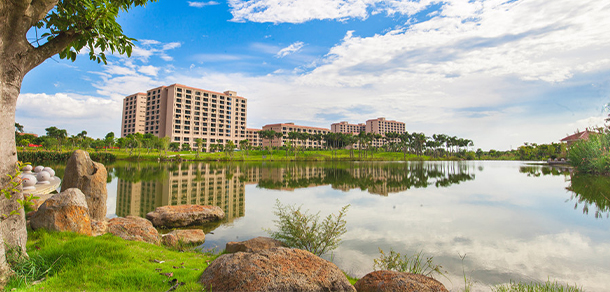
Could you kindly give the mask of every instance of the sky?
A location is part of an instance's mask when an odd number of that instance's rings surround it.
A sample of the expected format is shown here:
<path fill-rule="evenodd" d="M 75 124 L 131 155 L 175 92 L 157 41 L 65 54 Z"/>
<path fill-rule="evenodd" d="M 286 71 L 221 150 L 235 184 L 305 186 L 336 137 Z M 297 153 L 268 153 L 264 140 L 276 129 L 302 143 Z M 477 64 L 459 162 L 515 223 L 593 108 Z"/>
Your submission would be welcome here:
<path fill-rule="evenodd" d="M 101 138 L 111 131 L 120 136 L 122 100 L 127 95 L 174 83 L 220 92 L 231 90 L 248 99 L 248 128 L 260 128 L 267 124 L 285 122 L 328 128 L 335 122 L 361 123 L 378 117 L 405 122 L 407 131 L 449 135 L 473 140 L 475 148 L 503 150 L 515 149 L 525 143 L 551 143 L 584 128 L 604 125 L 610 94 L 610 2 L 595 0 L 445 0 L 249 0 L 203 1 L 161 0 L 121 14 L 118 20 L 127 36 L 137 39 L 131 58 L 111 54 L 106 65 L 90 61 L 85 51 L 73 62 L 52 57 L 26 75 L 18 101 L 16 120 L 29 132 L 44 134 L 47 127 L 58 126 L 74 136 L 84 130 L 92 137 Z"/>

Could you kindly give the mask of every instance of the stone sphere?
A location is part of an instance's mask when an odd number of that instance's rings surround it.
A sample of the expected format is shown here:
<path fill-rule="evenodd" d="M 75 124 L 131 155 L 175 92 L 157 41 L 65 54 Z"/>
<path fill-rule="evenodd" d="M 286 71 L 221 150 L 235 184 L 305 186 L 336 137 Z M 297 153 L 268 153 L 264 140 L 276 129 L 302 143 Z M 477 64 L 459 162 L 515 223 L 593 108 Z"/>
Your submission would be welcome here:
<path fill-rule="evenodd" d="M 30 189 L 34 189 L 36 187 L 34 187 L 37 182 L 37 177 L 31 174 L 27 174 L 22 176 L 23 182 L 22 180 L 23 189 L 26 190 Z"/>
<path fill-rule="evenodd" d="M 36 177 L 38 181 L 38 184 L 47 184 L 51 183 L 49 181 L 51 177 L 51 176 L 48 172 L 44 171 L 39 171 Z"/>
<path fill-rule="evenodd" d="M 44 167 L 43 171 L 45 171 L 49 173 L 51 177 L 55 176 L 55 172 L 52 168 L 48 167 Z"/>
<path fill-rule="evenodd" d="M 37 173 L 41 172 L 42 170 L 43 172 L 44 166 L 38 166 L 34 168 L 34 172 Z"/>
<path fill-rule="evenodd" d="M 31 173 L 33 168 L 31 165 L 27 165 L 22 168 L 23 173 Z"/>

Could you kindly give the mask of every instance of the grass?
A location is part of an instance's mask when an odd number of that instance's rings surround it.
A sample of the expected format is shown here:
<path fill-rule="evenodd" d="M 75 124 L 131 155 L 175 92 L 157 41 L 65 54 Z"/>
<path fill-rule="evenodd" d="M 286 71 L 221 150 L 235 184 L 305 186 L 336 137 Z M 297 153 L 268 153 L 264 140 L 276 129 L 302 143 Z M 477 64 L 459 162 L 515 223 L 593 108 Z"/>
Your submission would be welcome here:
<path fill-rule="evenodd" d="M 202 291 L 202 286 L 197 283 L 202 272 L 216 256 L 209 254 L 190 252 L 181 252 L 141 242 L 127 241 L 109 234 L 97 237 L 90 237 L 68 232 L 57 233 L 42 231 L 29 232 L 27 245 L 30 260 L 20 262 L 16 265 L 17 275 L 13 277 L 5 287 L 5 291 L 10 291 L 14 288 L 19 291 L 166 291 L 171 287 L 170 280 L 175 278 L 179 282 L 185 282 L 184 286 L 179 287 L 176 291 Z M 36 285 L 28 285 L 42 277 L 47 277 L 44 281 Z M 159 273 L 173 273 L 173 277 L 168 277 Z"/>
<path fill-rule="evenodd" d="M 579 292 L 584 290 L 576 286 L 566 285 L 561 284 L 555 281 L 549 280 L 543 283 L 524 283 L 520 282 L 516 283 L 512 282 L 509 284 L 503 285 L 499 285 L 492 288 L 492 292 Z"/>

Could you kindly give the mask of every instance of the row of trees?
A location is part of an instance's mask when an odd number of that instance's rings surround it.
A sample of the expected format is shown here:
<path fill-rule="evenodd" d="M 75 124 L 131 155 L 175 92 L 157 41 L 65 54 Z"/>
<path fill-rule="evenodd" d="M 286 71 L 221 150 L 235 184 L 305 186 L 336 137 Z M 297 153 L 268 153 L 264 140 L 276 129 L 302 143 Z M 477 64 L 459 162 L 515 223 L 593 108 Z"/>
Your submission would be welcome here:
<path fill-rule="evenodd" d="M 324 145 L 324 148 L 334 150 L 350 147 L 350 156 L 354 156 L 353 150 L 357 148 L 359 157 L 372 155 L 375 150 L 382 148 L 389 152 L 397 152 L 401 151 L 405 154 L 410 153 L 420 155 L 428 154 L 436 157 L 447 154 L 453 154 L 465 151 L 474 145 L 472 140 L 460 138 L 443 134 L 435 134 L 429 137 L 422 133 L 410 133 L 406 132 L 401 134 L 394 132 L 385 133 L 385 137 L 381 134 L 361 132 L 359 134 L 337 133 L 330 132 L 325 134 L 318 133 L 314 134 L 303 132 L 293 132 L 287 133 L 286 149 L 296 146 L 301 146 L 302 149 L 306 148 L 307 141 L 313 142 L 317 142 L 317 145 Z M 259 136 L 263 139 L 269 140 L 272 146 L 275 140 L 284 138 L 284 133 L 272 130 L 259 131 Z"/>

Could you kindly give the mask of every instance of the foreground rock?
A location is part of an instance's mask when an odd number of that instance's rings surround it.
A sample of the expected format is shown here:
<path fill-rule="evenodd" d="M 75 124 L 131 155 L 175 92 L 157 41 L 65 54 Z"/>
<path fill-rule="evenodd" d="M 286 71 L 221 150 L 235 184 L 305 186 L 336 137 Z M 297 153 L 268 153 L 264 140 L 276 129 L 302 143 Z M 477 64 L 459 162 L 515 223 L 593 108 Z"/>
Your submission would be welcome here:
<path fill-rule="evenodd" d="M 47 199 L 30 218 L 30 224 L 33 229 L 45 228 L 54 231 L 70 231 L 92 236 L 91 221 L 85 195 L 78 189 L 72 188 L 66 190 Z"/>
<path fill-rule="evenodd" d="M 160 245 L 160 237 L 158 231 L 153 226 L 151 222 L 143 218 L 132 216 L 109 219 L 107 228 L 108 232 L 116 236 L 118 236 L 126 240 L 147 242 L 153 244 Z"/>
<path fill-rule="evenodd" d="M 224 211 L 220 207 L 216 206 L 186 205 L 182 205 L 178 206 L 167 206 L 157 207 L 155 211 L 149 212 L 145 217 L 152 222 L 155 227 L 166 227 L 170 228 L 183 227 L 195 225 L 200 225 L 204 223 L 224 219 L 225 215 Z"/>
<path fill-rule="evenodd" d="M 258 237 L 246 241 L 238 242 L 227 242 L 225 250 L 227 253 L 244 252 L 255 252 L 276 247 L 284 247 L 285 245 L 281 242 L 277 240 L 271 238 L 265 237 Z"/>
<path fill-rule="evenodd" d="M 162 235 L 162 241 L 164 245 L 172 247 L 177 247 L 180 245 L 185 245 L 187 246 L 200 244 L 205 241 L 205 234 L 203 230 L 197 229 L 190 229 L 186 230 L 175 230 L 169 233 Z"/>
<path fill-rule="evenodd" d="M 449 292 L 443 285 L 443 284 L 432 278 L 422 275 L 392 271 L 376 271 L 368 274 L 361 278 L 354 286 L 358 292 L 381 292 L 386 291 L 409 292 Z"/>
<path fill-rule="evenodd" d="M 338 267 L 332 263 L 303 250 L 279 247 L 264 250 L 254 253 L 239 252 L 220 256 L 205 269 L 199 281 L 207 289 L 215 291 L 355 291 L 354 287 L 350 284 L 348 280 Z"/>
<path fill-rule="evenodd" d="M 106 216 L 107 204 L 106 206 L 107 196 L 107 191 L 106 187 L 107 173 L 106 169 L 103 164 L 92 161 L 87 152 L 80 150 L 76 150 L 69 159 L 66 166 L 61 189 L 63 191 L 70 188 L 78 188 L 85 194 L 91 219 L 98 220 L 103 220 Z"/>

